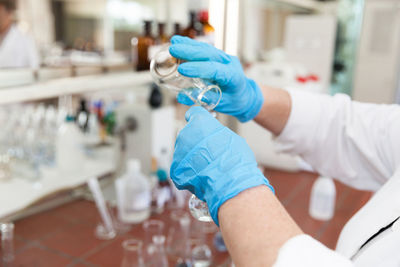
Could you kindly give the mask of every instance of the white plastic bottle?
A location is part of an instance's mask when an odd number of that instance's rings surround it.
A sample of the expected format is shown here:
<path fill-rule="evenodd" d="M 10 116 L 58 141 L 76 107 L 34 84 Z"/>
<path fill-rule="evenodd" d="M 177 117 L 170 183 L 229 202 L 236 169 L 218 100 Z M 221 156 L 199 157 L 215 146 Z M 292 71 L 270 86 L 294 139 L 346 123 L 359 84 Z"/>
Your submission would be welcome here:
<path fill-rule="evenodd" d="M 309 207 L 309 213 L 312 218 L 319 220 L 329 220 L 333 217 L 335 208 L 336 192 L 335 184 L 331 178 L 324 177 L 320 176 L 314 183 L 312 188 Z"/>
<path fill-rule="evenodd" d="M 67 115 L 65 120 L 60 126 L 57 134 L 56 151 L 56 160 L 57 166 L 60 171 L 64 173 L 77 173 L 82 171 L 84 166 L 84 157 L 82 145 L 83 145 L 83 136 L 80 130 L 76 124 L 73 116 Z"/>
<path fill-rule="evenodd" d="M 130 159 L 127 163 L 127 169 L 125 174 L 120 178 L 115 181 L 115 184 L 117 193 L 118 215 L 120 220 L 125 223 L 140 223 L 149 218 L 151 210 L 150 208 L 151 200 L 151 187 L 149 181 L 145 175 L 141 173 L 140 161 L 136 159 Z"/>

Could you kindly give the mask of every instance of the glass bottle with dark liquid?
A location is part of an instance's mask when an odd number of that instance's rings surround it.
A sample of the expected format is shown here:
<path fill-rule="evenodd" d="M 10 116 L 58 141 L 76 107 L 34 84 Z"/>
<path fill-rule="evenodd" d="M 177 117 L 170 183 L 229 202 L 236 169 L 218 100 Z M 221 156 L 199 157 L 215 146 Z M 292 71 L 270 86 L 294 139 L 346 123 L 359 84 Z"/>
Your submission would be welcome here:
<path fill-rule="evenodd" d="M 183 30 L 182 35 L 194 39 L 198 34 L 198 30 L 196 27 L 196 21 L 197 23 L 196 17 L 196 13 L 193 11 L 191 11 L 190 14 L 190 22 L 188 27 Z"/>
<path fill-rule="evenodd" d="M 168 43 L 169 39 L 167 35 L 165 33 L 165 23 L 158 23 L 158 35 L 155 42 L 157 46 L 163 44 Z"/>
<path fill-rule="evenodd" d="M 144 34 L 138 38 L 137 50 L 138 54 L 137 71 L 148 70 L 149 70 L 150 66 L 150 62 L 148 53 L 149 51 L 150 46 L 154 45 L 155 41 L 155 40 L 151 33 L 152 29 L 152 22 L 150 21 L 145 21 L 144 24 Z"/>

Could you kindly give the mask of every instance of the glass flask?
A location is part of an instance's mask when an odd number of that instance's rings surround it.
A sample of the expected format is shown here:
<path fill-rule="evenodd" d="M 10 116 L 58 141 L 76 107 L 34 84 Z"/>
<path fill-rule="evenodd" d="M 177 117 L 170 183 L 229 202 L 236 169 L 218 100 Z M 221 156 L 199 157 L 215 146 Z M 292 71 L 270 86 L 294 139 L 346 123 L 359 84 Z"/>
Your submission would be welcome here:
<path fill-rule="evenodd" d="M 11 266 L 11 265 L 14 260 L 14 224 L 12 223 L 0 223 L 1 243 L 2 258 L 1 259 L 1 266 Z"/>
<path fill-rule="evenodd" d="M 151 61 L 150 66 L 150 71 L 153 78 L 160 87 L 165 89 L 177 92 L 177 93 L 182 92 L 195 104 L 203 107 L 210 111 L 214 109 L 220 102 L 222 95 L 221 89 L 216 85 L 204 79 L 187 77 L 180 74 L 177 70 L 181 61 L 171 56 L 169 52 L 169 45 L 165 45 L 155 55 Z"/>
<path fill-rule="evenodd" d="M 170 227 L 168 231 L 167 244 L 167 252 L 171 259 L 176 262 L 176 266 L 181 266 L 190 265 L 190 252 L 191 248 L 189 235 L 190 231 L 190 215 L 183 210 L 176 210 L 171 213 L 170 218 Z"/>
<path fill-rule="evenodd" d="M 154 245 L 151 252 L 151 258 L 147 261 L 146 262 L 145 266 L 148 267 L 167 267 L 169 266 L 168 261 L 168 259 L 165 252 L 165 246 L 164 248 L 165 242 L 165 236 L 163 235 L 154 235 L 152 239 Z"/>
<path fill-rule="evenodd" d="M 144 267 L 144 264 L 142 254 L 142 241 L 135 239 L 129 239 L 122 242 L 123 252 L 123 259 L 121 265 L 121 267 Z"/>
<path fill-rule="evenodd" d="M 166 45 L 157 52 L 151 61 L 150 66 L 150 71 L 153 78 L 160 87 L 178 93 L 182 93 L 188 97 L 192 101 L 194 105 L 198 105 L 203 107 L 209 111 L 212 111 L 220 102 L 222 95 L 221 89 L 216 85 L 207 80 L 198 78 L 192 78 L 181 75 L 177 70 L 181 60 L 174 58 L 169 52 L 169 45 Z M 189 201 L 189 208 L 193 216 L 198 220 L 207 222 L 212 220 L 208 210 L 207 204 L 193 195 Z"/>
<path fill-rule="evenodd" d="M 150 261 L 151 260 L 153 256 L 152 257 L 155 247 L 153 241 L 153 237 L 155 236 L 159 236 L 164 235 L 164 222 L 157 220 L 151 219 L 153 220 L 148 220 L 143 223 L 143 228 L 145 236 L 144 243 L 144 258 L 146 263 Z"/>
<path fill-rule="evenodd" d="M 192 253 L 192 257 L 193 267 L 206 267 L 211 266 L 212 260 L 212 253 L 210 249 L 207 245 L 200 245 L 193 248 Z"/>

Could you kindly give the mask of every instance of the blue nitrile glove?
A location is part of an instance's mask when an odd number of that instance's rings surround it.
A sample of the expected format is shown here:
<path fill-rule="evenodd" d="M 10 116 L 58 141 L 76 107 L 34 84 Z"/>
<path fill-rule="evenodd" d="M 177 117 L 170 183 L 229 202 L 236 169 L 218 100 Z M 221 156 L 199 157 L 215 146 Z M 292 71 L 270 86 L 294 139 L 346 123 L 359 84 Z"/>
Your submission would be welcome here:
<path fill-rule="evenodd" d="M 171 40 L 171 45 L 169 49 L 172 56 L 189 62 L 182 63 L 178 68 L 179 73 L 185 76 L 210 80 L 216 83 L 222 90 L 222 98 L 220 103 L 214 110 L 234 116 L 242 122 L 252 120 L 259 112 L 262 106 L 264 99 L 261 91 L 257 84 L 252 80 L 247 78 L 244 73 L 240 62 L 237 57 L 229 55 L 222 51 L 206 43 L 196 41 L 186 37 L 178 36 L 174 36 Z M 178 94 L 178 101 L 183 104 L 192 105 L 193 103 L 188 97 L 183 94 Z"/>
<path fill-rule="evenodd" d="M 261 185 L 266 185 L 273 191 L 272 187 L 262 173 L 258 168 L 254 155 L 244 139 L 222 125 L 207 111 L 203 107 L 195 106 L 188 110 L 185 117 L 188 122 L 184 129 L 182 129 L 177 138 L 175 146 L 175 151 L 170 173 L 173 181 L 178 189 L 186 189 L 192 192 L 201 200 L 205 201 L 208 205 L 210 213 L 215 223 L 219 226 L 218 219 L 218 209 L 224 202 L 234 197 L 241 192 L 249 188 Z"/>

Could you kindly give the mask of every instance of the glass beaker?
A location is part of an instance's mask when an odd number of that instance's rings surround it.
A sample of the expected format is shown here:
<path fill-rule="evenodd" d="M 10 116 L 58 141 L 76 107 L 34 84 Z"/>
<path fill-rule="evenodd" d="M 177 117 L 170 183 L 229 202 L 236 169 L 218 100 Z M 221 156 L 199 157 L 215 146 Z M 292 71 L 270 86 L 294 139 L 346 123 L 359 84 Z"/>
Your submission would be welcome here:
<path fill-rule="evenodd" d="M 135 239 L 129 239 L 122 242 L 122 246 L 124 251 L 123 255 L 123 259 L 121 265 L 121 267 L 144 267 L 144 264 L 142 254 L 142 241 Z"/>
<path fill-rule="evenodd" d="M 2 266 L 7 266 L 11 265 L 14 260 L 14 224 L 12 223 L 0 223 L 1 243 L 2 258 L 0 263 L 2 263 Z"/>
<path fill-rule="evenodd" d="M 169 43 L 159 50 L 152 59 L 150 65 L 150 72 L 154 80 L 160 87 L 178 93 L 182 93 L 188 97 L 192 101 L 194 105 L 198 105 L 203 107 L 209 111 L 212 111 L 220 102 L 222 95 L 221 89 L 216 85 L 207 80 L 198 78 L 192 78 L 181 75 L 177 70 L 179 65 L 182 61 L 173 57 L 169 52 Z M 207 204 L 199 199 L 194 195 L 189 199 L 189 208 L 193 216 L 198 220 L 207 222 L 212 221 Z"/>

